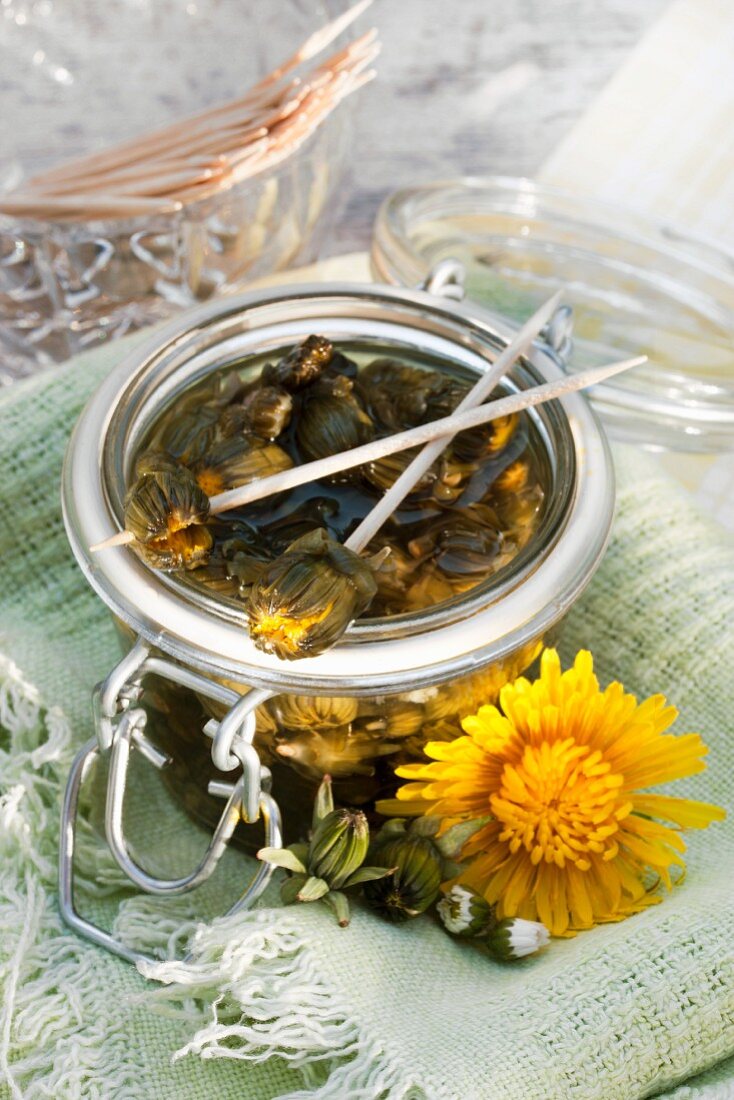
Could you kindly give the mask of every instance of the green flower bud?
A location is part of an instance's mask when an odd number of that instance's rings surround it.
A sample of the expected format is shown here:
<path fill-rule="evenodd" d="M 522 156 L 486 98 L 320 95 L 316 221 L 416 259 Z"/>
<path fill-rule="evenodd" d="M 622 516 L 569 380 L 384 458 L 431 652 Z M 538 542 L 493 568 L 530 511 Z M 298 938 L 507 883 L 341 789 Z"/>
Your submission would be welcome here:
<path fill-rule="evenodd" d="M 328 813 L 317 825 L 308 848 L 307 863 L 309 874 L 324 880 L 334 889 L 338 889 L 345 884 L 350 875 L 363 864 L 369 845 L 369 829 L 366 817 L 362 812 L 339 809 Z"/>
<path fill-rule="evenodd" d="M 369 846 L 369 827 L 365 816 L 361 811 L 334 810 L 330 778 L 325 775 L 316 797 L 313 816 L 314 830 L 310 844 L 294 844 L 286 848 L 263 848 L 258 853 L 258 858 L 290 872 L 292 876 L 281 884 L 281 895 L 285 904 L 321 901 L 332 909 L 340 926 L 345 928 L 349 923 L 349 902 L 343 891 L 383 877 L 390 871 L 383 867 L 369 867 L 362 865 Z"/>
<path fill-rule="evenodd" d="M 247 607 L 251 635 L 257 647 L 286 661 L 316 655 L 334 645 L 353 621 L 367 609 L 378 589 L 369 563 L 331 538 L 325 530 L 317 529 L 302 536 L 290 545 L 286 551 L 266 568 L 251 589 Z"/>
<path fill-rule="evenodd" d="M 469 938 L 481 936 L 495 923 L 493 909 L 483 896 L 465 885 L 456 884 L 437 905 L 437 912 L 447 931 L 456 936 Z"/>
<path fill-rule="evenodd" d="M 515 917 L 501 920 L 496 924 L 483 942 L 492 955 L 501 960 L 511 960 L 535 953 L 549 942 L 549 933 L 546 927 L 541 923 Z"/>
<path fill-rule="evenodd" d="M 432 905 L 438 895 L 441 882 L 441 857 L 432 842 L 426 837 L 408 833 L 395 832 L 392 837 L 379 845 L 371 858 L 373 864 L 394 870 L 384 878 L 365 884 L 364 895 L 370 906 L 387 919 L 399 922 L 418 916 Z"/>

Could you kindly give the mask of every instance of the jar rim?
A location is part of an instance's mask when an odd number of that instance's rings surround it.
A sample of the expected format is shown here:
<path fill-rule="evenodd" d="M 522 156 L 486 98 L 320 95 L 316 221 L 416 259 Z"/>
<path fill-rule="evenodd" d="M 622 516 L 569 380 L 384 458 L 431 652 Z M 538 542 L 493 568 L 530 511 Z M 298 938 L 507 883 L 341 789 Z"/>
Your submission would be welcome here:
<path fill-rule="evenodd" d="M 80 417 L 67 451 L 63 483 L 64 515 L 71 546 L 90 584 L 120 618 L 153 644 L 186 663 L 257 686 L 325 693 L 390 691 L 389 684 L 420 686 L 471 671 L 537 637 L 560 617 L 590 577 L 606 545 L 613 507 L 613 478 L 605 439 L 583 398 L 575 393 L 555 404 L 556 429 L 545 427 L 550 443 L 567 438 L 566 493 L 555 517 L 545 554 L 525 555 L 513 575 L 510 561 L 505 582 L 460 596 L 449 615 L 430 608 L 404 618 L 366 620 L 354 626 L 340 645 L 317 658 L 288 663 L 256 649 L 243 627 L 242 614 L 211 594 L 152 571 L 125 547 L 92 558 L 87 547 L 121 525 L 122 492 L 132 455 L 155 414 L 176 391 L 237 358 L 295 341 L 312 329 L 315 319 L 332 338 L 390 339 L 473 366 L 486 365 L 513 337 L 512 327 L 491 315 L 421 292 L 352 284 L 315 284 L 253 292 L 204 306 L 170 324 L 125 358 L 99 388 Z M 548 347 L 535 346 L 523 368 L 527 381 L 559 376 L 561 367 Z M 550 592 L 541 585 L 554 580 Z"/>

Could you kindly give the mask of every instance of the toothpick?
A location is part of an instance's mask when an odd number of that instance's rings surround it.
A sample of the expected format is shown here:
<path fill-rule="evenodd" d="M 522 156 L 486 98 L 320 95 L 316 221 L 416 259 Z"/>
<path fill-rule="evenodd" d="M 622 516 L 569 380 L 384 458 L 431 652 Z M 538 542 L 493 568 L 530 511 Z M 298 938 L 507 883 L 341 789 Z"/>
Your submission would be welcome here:
<path fill-rule="evenodd" d="M 77 194 L 73 196 L 32 196 L 29 192 L 25 198 L 15 197 L 11 194 L 0 198 L 0 213 L 21 217 L 39 218 L 43 220 L 79 216 L 98 218 L 115 218 L 175 212 L 182 208 L 181 202 L 168 196 L 156 197 L 138 197 L 121 195 Z"/>
<path fill-rule="evenodd" d="M 210 514 L 217 515 L 294 488 L 435 440 L 443 449 L 454 435 L 463 430 L 470 429 L 601 383 L 614 376 L 647 362 L 646 355 L 588 369 L 582 372 L 504 397 L 491 403 L 472 408 L 387 437 L 375 440 L 365 445 L 299 466 L 216 495 L 210 499 Z M 111 547 L 125 545 L 135 541 L 133 534 L 124 530 L 90 547 L 92 554 Z"/>
<path fill-rule="evenodd" d="M 184 205 L 210 198 L 264 170 L 274 167 L 294 153 L 335 107 L 374 76 L 369 68 L 379 52 L 376 29 L 369 30 L 305 72 L 296 71 L 328 46 L 369 6 L 372 0 L 359 0 L 349 10 L 315 33 L 286 61 L 240 97 L 164 127 L 49 170 L 26 181 L 21 189 L 0 198 L 0 214 L 60 221 L 77 221 L 89 217 L 122 217 L 180 210 Z"/>
<path fill-rule="evenodd" d="M 372 0 L 359 0 L 351 8 L 311 35 L 299 48 L 291 58 L 261 81 L 257 88 L 263 87 L 278 80 L 286 73 L 298 67 L 301 63 L 314 57 L 329 45 L 371 5 Z"/>
<path fill-rule="evenodd" d="M 119 195 L 139 193 L 154 197 L 163 192 L 172 191 L 182 184 L 214 179 L 221 176 L 224 163 L 218 163 L 215 158 L 210 158 L 208 163 L 194 164 L 183 159 L 128 169 L 103 177 L 88 176 L 83 183 L 84 193 L 103 192 L 103 197 L 112 193 Z M 39 186 L 25 192 L 29 197 L 51 199 L 78 194 L 81 188 L 79 180 L 66 182 L 45 188 Z"/>
<path fill-rule="evenodd" d="M 396 510 L 444 449 L 448 441 L 440 438 L 432 441 L 417 455 L 346 541 L 344 546 L 358 553 L 366 546 L 377 531 Z M 482 404 L 516 360 L 526 352 L 545 325 L 549 322 L 560 302 L 561 294 L 560 289 L 539 308 L 521 328 L 518 334 L 489 367 L 454 411 L 458 413 Z"/>

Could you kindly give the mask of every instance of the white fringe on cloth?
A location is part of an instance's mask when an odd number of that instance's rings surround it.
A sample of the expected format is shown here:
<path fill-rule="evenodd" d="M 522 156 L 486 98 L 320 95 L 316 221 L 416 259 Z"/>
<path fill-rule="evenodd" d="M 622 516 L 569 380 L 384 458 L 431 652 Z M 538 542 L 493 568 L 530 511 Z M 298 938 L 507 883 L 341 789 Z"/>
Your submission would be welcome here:
<path fill-rule="evenodd" d="M 123 1026 L 111 1026 L 105 1004 L 108 995 L 100 978 L 99 957 L 63 928 L 55 904 L 57 865 L 59 799 L 74 752 L 71 727 L 59 709 L 44 710 L 37 690 L 24 680 L 14 663 L 0 656 L 0 773 L 3 793 L 0 797 L 0 938 L 2 945 L 0 980 L 3 996 L 0 1011 L 0 1080 L 13 1100 L 37 1100 L 53 1097 L 86 1098 L 101 1049 L 106 1064 L 119 1070 L 104 1080 L 106 1095 L 124 1095 L 132 1100 L 147 1100 L 149 1091 L 120 1057 L 127 1041 Z M 109 856 L 106 862 L 88 827 L 81 830 L 79 843 L 82 884 L 98 871 L 110 887 L 115 877 Z"/>
<path fill-rule="evenodd" d="M 149 1100 L 151 1085 L 134 1072 L 132 1060 L 125 1056 L 127 1037 L 124 1013 L 115 1024 L 104 976 L 105 965 L 118 965 L 64 930 L 55 904 L 60 797 L 75 750 L 70 723 L 59 709 L 44 709 L 38 692 L 11 662 L 0 656 L 0 889 L 0 985 L 4 991 L 0 1015 L 0 1080 L 13 1100 L 46 1100 L 50 1097 Z M 141 974 L 164 984 L 136 998 L 165 1017 L 182 1019 L 195 1034 L 173 1057 L 175 1061 L 190 1054 L 260 1063 L 274 1056 L 301 1070 L 305 1088 L 291 1093 L 288 1100 L 371 1100 L 380 1095 L 396 1100 L 423 1100 L 426 1092 L 373 1043 L 365 1041 L 339 1000 L 321 979 L 307 946 L 283 913 L 275 923 L 271 910 L 236 914 L 196 928 L 187 898 L 172 899 L 162 913 L 159 899 L 138 896 L 124 901 L 113 926 L 117 935 L 135 949 L 161 955 L 180 953 L 192 932 L 191 961 L 140 964 Z M 93 898 L 121 890 L 125 879 L 83 816 L 79 819 L 77 890 Z M 90 1092 L 90 1081 L 99 1080 L 98 1091 Z"/>
<path fill-rule="evenodd" d="M 302 937 L 289 923 L 287 913 L 278 914 L 277 925 L 270 910 L 226 916 L 198 929 L 190 946 L 191 960 L 186 962 L 139 963 L 142 974 L 164 984 L 145 998 L 147 1004 L 165 1015 L 177 1014 L 191 1023 L 201 1019 L 202 1004 L 209 1008 L 209 1018 L 174 1056 L 176 1060 L 192 1053 L 203 1058 L 225 1058 L 261 1063 L 275 1055 L 301 1070 L 311 1087 L 289 1095 L 288 1100 L 345 1100 L 368 1100 L 387 1095 L 393 1100 L 418 1100 L 427 1094 L 401 1067 L 391 1065 L 378 1045 L 366 1042 L 333 991 L 325 985 Z"/>

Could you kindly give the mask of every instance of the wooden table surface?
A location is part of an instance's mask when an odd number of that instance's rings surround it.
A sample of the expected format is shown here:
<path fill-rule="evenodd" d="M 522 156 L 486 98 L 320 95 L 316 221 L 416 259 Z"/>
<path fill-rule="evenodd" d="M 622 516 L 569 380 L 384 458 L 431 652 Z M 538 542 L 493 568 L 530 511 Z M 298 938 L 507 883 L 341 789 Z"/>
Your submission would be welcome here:
<path fill-rule="evenodd" d="M 377 81 L 365 90 L 358 112 L 351 197 L 338 234 L 348 246 L 365 246 L 380 199 L 397 187 L 465 174 L 533 175 L 556 144 L 572 126 L 666 4 L 664 0 L 458 0 L 377 0 L 374 11 L 384 45 Z"/>
<path fill-rule="evenodd" d="M 666 0 L 412 0 L 376 0 L 359 26 L 378 25 L 383 43 L 378 79 L 361 94 L 350 144 L 351 180 L 328 252 L 367 247 L 376 207 L 390 189 L 459 174 L 533 174 L 551 149 L 573 124 L 666 4 Z M 0 186 L 16 156 L 29 171 L 105 143 L 234 94 L 248 83 L 247 60 L 259 56 L 266 41 L 268 64 L 280 59 L 320 20 L 319 10 L 344 8 L 346 0 L 177 0 L 62 0 L 0 0 Z"/>

